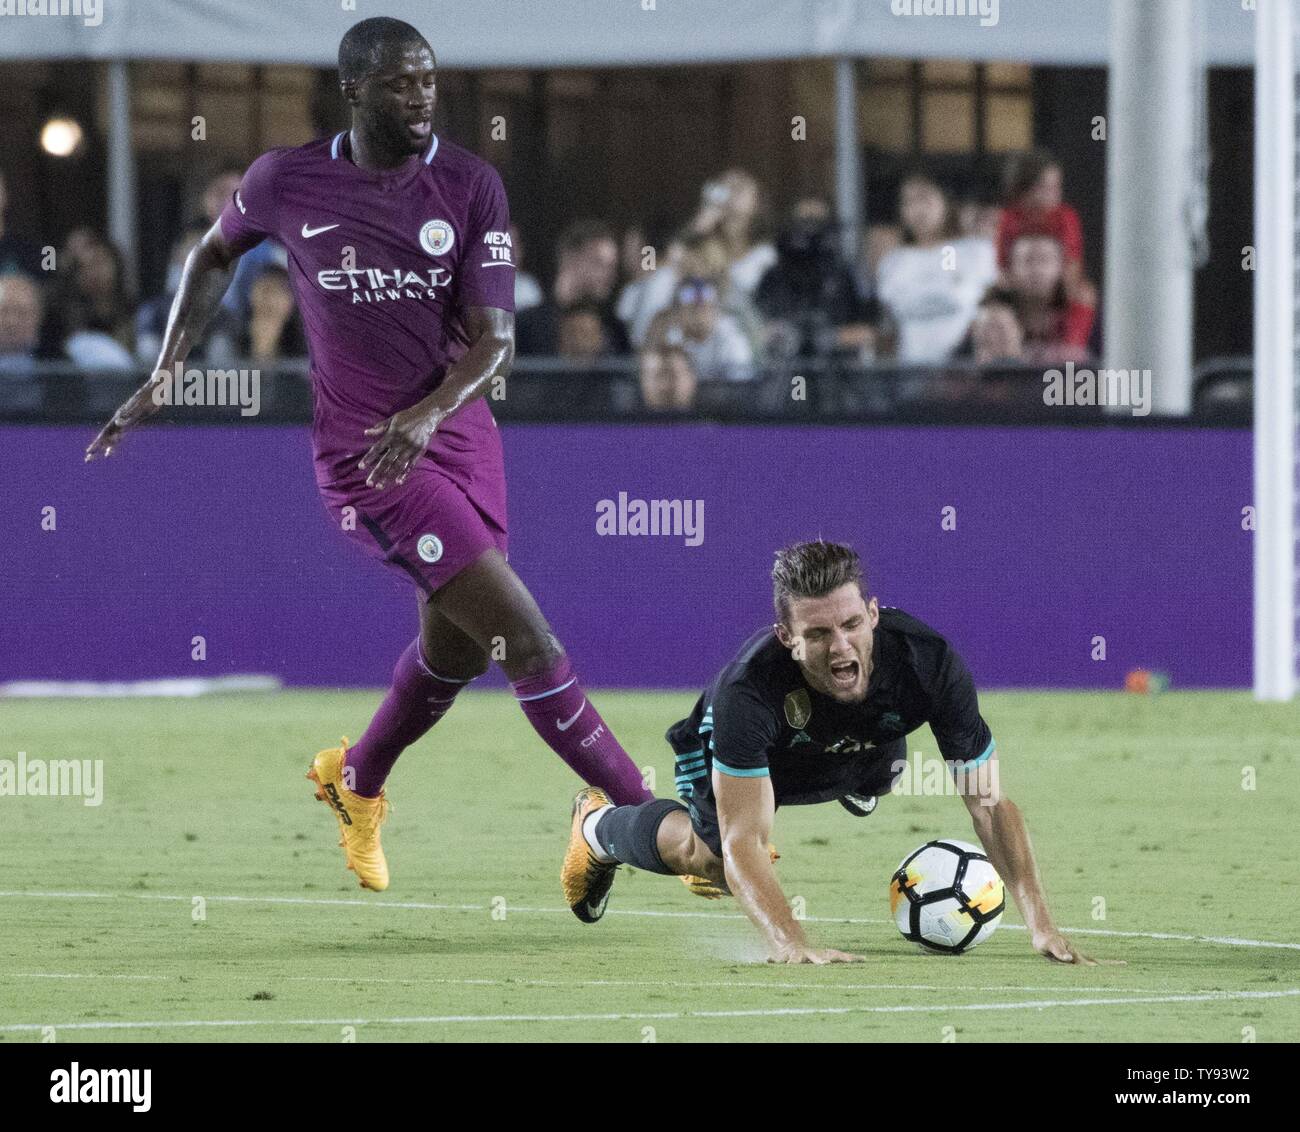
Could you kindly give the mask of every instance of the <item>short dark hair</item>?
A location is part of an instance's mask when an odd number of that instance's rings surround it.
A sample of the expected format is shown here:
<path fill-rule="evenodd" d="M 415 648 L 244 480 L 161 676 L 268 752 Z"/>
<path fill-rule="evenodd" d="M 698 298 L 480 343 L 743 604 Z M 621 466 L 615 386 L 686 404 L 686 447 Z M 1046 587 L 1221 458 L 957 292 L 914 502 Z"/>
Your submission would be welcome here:
<path fill-rule="evenodd" d="M 416 28 L 408 23 L 391 17 L 371 17 L 354 24 L 344 35 L 338 48 L 338 63 L 339 77 L 342 82 L 359 81 L 375 69 L 386 54 L 413 41 L 428 47 L 428 42 Z"/>
<path fill-rule="evenodd" d="M 598 219 L 585 218 L 573 221 L 563 229 L 556 243 L 560 252 L 575 252 L 590 243 L 599 240 L 616 240 L 614 231 L 608 223 Z"/>
<path fill-rule="evenodd" d="M 861 589 L 865 583 L 859 556 L 850 546 L 817 539 L 784 547 L 776 553 L 772 574 L 774 606 L 779 622 L 788 623 L 790 598 L 820 598 L 849 583 L 856 583 Z"/>

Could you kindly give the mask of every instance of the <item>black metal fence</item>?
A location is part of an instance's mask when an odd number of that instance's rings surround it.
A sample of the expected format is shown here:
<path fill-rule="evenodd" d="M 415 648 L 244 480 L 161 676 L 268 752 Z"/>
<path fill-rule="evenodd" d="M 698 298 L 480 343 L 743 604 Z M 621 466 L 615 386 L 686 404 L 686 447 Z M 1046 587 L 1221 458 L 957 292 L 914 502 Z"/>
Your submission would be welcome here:
<path fill-rule="evenodd" d="M 487 393 L 494 413 L 502 421 L 581 421 L 712 420 L 732 422 L 845 423 L 1036 423 L 1060 425 L 1177 423 L 1249 426 L 1251 417 L 1251 364 L 1248 358 L 1214 359 L 1197 368 L 1193 411 L 1190 417 L 1170 418 L 1129 405 L 1058 404 L 1045 395 L 1049 366 L 976 366 L 967 362 L 921 367 L 843 364 L 818 359 L 765 366 L 753 380 L 699 383 L 691 410 L 667 413 L 648 410 L 641 394 L 636 360 L 622 359 L 587 365 L 557 358 L 518 358 L 507 380 Z M 189 366 L 179 389 L 182 403 L 164 408 L 165 420 L 199 423 L 235 422 L 298 423 L 311 421 L 312 401 L 307 359 L 292 359 L 264 369 L 249 361 L 218 371 Z M 0 421 L 93 423 L 105 420 L 144 380 L 144 370 L 83 370 L 62 361 L 0 368 Z M 194 403 L 185 404 L 184 381 L 190 381 Z"/>

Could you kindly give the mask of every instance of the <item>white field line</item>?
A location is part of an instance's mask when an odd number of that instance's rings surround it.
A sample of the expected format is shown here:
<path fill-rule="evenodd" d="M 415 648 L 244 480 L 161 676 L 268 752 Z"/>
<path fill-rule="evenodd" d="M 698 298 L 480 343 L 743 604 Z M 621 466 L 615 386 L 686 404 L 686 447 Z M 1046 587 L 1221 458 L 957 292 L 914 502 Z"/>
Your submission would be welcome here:
<path fill-rule="evenodd" d="M 342 907 L 360 906 L 374 908 L 409 910 L 487 912 L 492 909 L 482 904 L 453 904 L 359 899 L 221 895 L 203 897 L 207 902 L 248 903 Z M 1066 934 L 1121 938 L 1135 938 L 1300 951 L 1300 943 L 1249 939 L 1245 938 L 1158 932 L 1126 931 L 1081 927 L 1060 928 Z M 183 895 L 134 893 L 23 891 L 0 891 L 0 898 L 63 899 L 134 899 L 191 903 L 197 894 Z M 714 920 L 746 920 L 741 913 L 696 912 L 620 909 L 612 907 L 606 915 L 663 918 L 684 918 Z M 865 925 L 893 924 L 892 920 L 885 918 L 833 917 L 806 916 L 803 921 L 814 923 Z M 568 908 L 515 906 L 506 904 L 506 913 L 543 914 L 569 914 Z M 1001 926 L 1007 930 L 1026 931 L 1025 925 L 1008 923 Z"/>
<path fill-rule="evenodd" d="M 54 1024 L 55 1031 L 172 1029 L 193 1028 L 238 1028 L 274 1026 L 422 1025 L 539 1022 L 665 1021 L 669 1020 L 848 1015 L 1038 1010 L 1082 1007 L 1151 1004 L 1181 1004 L 1288 998 L 1300 995 L 1300 987 L 1276 991 L 1250 991 L 1102 999 L 1087 998 L 968 1004 L 819 1007 L 794 1007 L 765 1009 L 553 1014 L 439 1015 L 377 1018 L 189 1020 L 177 1021 L 106 1021 Z M 51 1025 L 47 1023 L 0 1024 L 0 1032 L 39 1032 Z"/>
<path fill-rule="evenodd" d="M 104 980 L 125 980 L 170 981 L 175 980 L 175 976 L 137 974 L 56 973 L 39 972 L 35 973 L 21 972 L 0 972 L 0 978 L 21 979 L 88 979 L 97 981 Z"/>
<path fill-rule="evenodd" d="M 927 984 L 807 982 L 638 980 L 601 979 L 579 980 L 399 977 L 276 975 L 271 981 L 372 985 L 429 986 L 572 989 L 585 988 L 638 988 L 695 990 L 782 989 L 836 992 L 866 990 L 956 991 L 1000 991 L 1060 993 L 1062 986 Z M 0 972 L 0 979 L 132 979 L 158 981 L 177 981 L 179 976 L 76 973 L 46 973 Z M 186 982 L 209 978 L 227 982 L 238 977 L 253 982 L 265 981 L 263 975 L 237 975 L 225 970 L 185 974 Z M 1089 993 L 1160 994 L 1159 988 L 1126 987 L 1088 987 Z"/>

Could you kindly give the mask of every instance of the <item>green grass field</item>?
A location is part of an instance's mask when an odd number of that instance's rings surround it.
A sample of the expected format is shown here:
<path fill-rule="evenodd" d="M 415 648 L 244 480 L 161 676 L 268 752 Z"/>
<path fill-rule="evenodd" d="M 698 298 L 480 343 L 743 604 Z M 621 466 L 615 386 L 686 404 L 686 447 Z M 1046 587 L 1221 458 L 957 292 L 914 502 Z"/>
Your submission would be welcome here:
<path fill-rule="evenodd" d="M 956 797 L 890 797 L 866 820 L 829 805 L 778 813 L 779 873 L 788 896 L 802 898 L 813 939 L 867 954 L 867 963 L 829 968 L 767 966 L 753 930 L 731 901 L 702 902 L 671 878 L 622 871 L 605 921 L 584 927 L 562 905 L 557 881 L 575 779 L 542 745 L 504 694 L 468 692 L 447 719 L 401 759 L 388 788 L 395 808 L 384 835 L 394 881 L 385 894 L 364 893 L 345 870 L 333 819 L 302 776 L 314 751 L 363 730 L 378 693 L 290 693 L 181 700 L 10 702 L 0 706 L 1 759 L 103 759 L 104 804 L 87 808 L 79 798 L 0 797 L 0 1041 L 67 1041 L 638 1041 L 1027 1040 L 1278 1042 L 1300 1039 L 1300 878 L 1297 874 L 1300 705 L 1259 707 L 1245 694 L 986 694 L 982 704 L 998 740 L 1004 789 L 1024 810 L 1057 918 L 1095 956 L 1126 959 L 1127 966 L 1062 968 L 1034 955 L 1013 911 L 986 945 L 958 959 L 922 953 L 900 939 L 888 918 L 887 879 L 902 855 L 932 836 L 973 837 Z M 661 733 L 691 705 L 690 694 L 604 693 L 596 702 L 639 764 L 657 769 L 659 794 L 670 793 L 672 760 Z M 923 729 L 911 746 L 934 756 L 933 738 Z M 1255 790 L 1242 789 L 1245 767 L 1254 768 Z"/>

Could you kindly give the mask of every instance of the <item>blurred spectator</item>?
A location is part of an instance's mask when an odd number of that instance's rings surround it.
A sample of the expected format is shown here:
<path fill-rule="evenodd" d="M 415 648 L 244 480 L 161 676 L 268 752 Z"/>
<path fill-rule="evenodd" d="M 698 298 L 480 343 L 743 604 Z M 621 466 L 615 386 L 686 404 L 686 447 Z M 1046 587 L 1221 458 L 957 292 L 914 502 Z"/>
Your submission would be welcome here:
<path fill-rule="evenodd" d="M 860 261 L 866 284 L 863 289 L 864 293 L 874 294 L 876 279 L 880 264 L 889 253 L 903 245 L 903 233 L 898 225 L 890 224 L 871 224 L 864 230 L 861 243 Z"/>
<path fill-rule="evenodd" d="M 988 366 L 1002 364 L 1024 364 L 1024 331 L 1013 307 L 995 294 L 981 304 L 971 328 L 972 357 L 977 366 Z"/>
<path fill-rule="evenodd" d="M 620 279 L 623 284 L 629 284 L 644 277 L 648 269 L 645 261 L 646 253 L 650 246 L 644 229 L 634 224 L 625 230 L 620 245 Z"/>
<path fill-rule="evenodd" d="M 21 272 L 39 280 L 41 272 L 40 255 L 35 245 L 11 232 L 6 225 L 6 214 L 8 203 L 7 183 L 3 171 L 0 171 L 0 276 Z"/>
<path fill-rule="evenodd" d="M 716 288 L 718 304 L 722 312 L 732 317 L 749 342 L 752 354 L 756 357 L 762 353 L 766 339 L 766 326 L 748 292 L 735 284 L 726 244 L 715 234 L 688 236 L 683 242 L 676 269 L 682 279 L 705 280 Z"/>
<path fill-rule="evenodd" d="M 1065 255 L 1059 242 L 1051 236 L 1022 235 L 1014 242 L 1004 288 L 996 293 L 1013 308 L 1024 331 L 1025 355 L 1031 362 L 1081 360 L 1088 355 L 1088 346 L 1095 319 L 1096 290 L 1086 280 L 1068 284 L 1065 274 Z"/>
<path fill-rule="evenodd" d="M 958 236 L 955 213 L 943 189 L 925 174 L 915 173 L 905 178 L 900 188 L 900 214 L 904 231 L 904 245 L 886 254 L 879 265 L 877 295 L 897 326 L 896 357 L 903 363 L 933 363 L 949 359 L 966 336 L 981 298 L 997 276 L 994 245 L 986 239 Z"/>
<path fill-rule="evenodd" d="M 643 239 L 639 232 L 629 232 L 623 247 L 624 274 L 631 279 L 619 295 L 617 312 L 627 329 L 632 344 L 641 347 L 654 317 L 671 304 L 678 285 L 692 270 L 682 264 L 682 253 L 704 240 L 712 240 L 720 248 L 727 281 L 718 280 L 719 289 L 726 295 L 725 303 L 739 309 L 753 296 L 764 275 L 776 263 L 776 251 L 770 242 L 760 238 L 761 193 L 753 176 L 735 168 L 704 184 L 699 210 L 680 235 L 669 243 L 658 269 L 646 276 L 641 263 L 642 248 L 632 241 Z"/>
<path fill-rule="evenodd" d="M 171 308 L 188 255 L 204 234 L 204 229 L 195 227 L 184 232 L 173 245 L 168 267 L 164 293 L 142 303 L 135 315 L 135 346 L 137 359 L 147 365 L 153 365 L 159 356 Z M 234 316 L 223 308 L 211 322 L 204 340 L 196 345 L 188 359 L 222 365 L 237 358 L 239 351 L 238 336 Z"/>
<path fill-rule="evenodd" d="M 618 246 L 612 231 L 603 221 L 583 220 L 574 223 L 561 234 L 558 247 L 558 267 L 552 295 L 554 302 L 561 308 L 583 301 L 591 301 L 603 306 L 611 302 L 618 276 L 619 258 Z"/>
<path fill-rule="evenodd" d="M 50 354 L 64 353 L 79 365 L 89 368 L 129 367 L 134 363 L 131 350 L 134 328 L 133 307 L 126 283 L 121 255 L 111 243 L 86 229 L 77 229 L 70 234 L 60 255 L 43 332 L 44 352 Z"/>
<path fill-rule="evenodd" d="M 559 349 L 559 324 L 561 315 L 570 307 L 581 304 L 594 305 L 600 312 L 603 330 L 611 353 L 626 354 L 629 349 L 627 335 L 614 310 L 613 297 L 619 270 L 618 247 L 611 229 L 601 221 L 583 219 L 569 226 L 559 240 L 557 273 L 550 300 L 522 312 L 516 319 L 516 341 L 519 354 L 554 355 Z"/>
<path fill-rule="evenodd" d="M 957 209 L 958 229 L 962 236 L 983 238 L 996 245 L 1002 220 L 1002 208 L 997 205 L 992 205 L 973 198 L 963 199 Z"/>
<path fill-rule="evenodd" d="M 865 356 L 874 348 L 874 332 L 868 320 L 869 308 L 859 295 L 851 267 L 841 254 L 828 203 L 818 198 L 805 198 L 794 205 L 791 222 L 777 240 L 777 261 L 764 276 L 755 295 L 756 307 L 769 319 L 768 352 L 778 357 L 824 356 L 849 349 Z"/>
<path fill-rule="evenodd" d="M 1008 405 L 1040 397 L 1040 387 L 1034 374 L 1026 369 L 1031 364 L 1025 353 L 1024 332 L 1017 315 L 1006 294 L 995 290 L 981 301 L 956 363 L 932 377 L 917 378 L 904 383 L 904 399 L 927 404 L 978 403 Z"/>
<path fill-rule="evenodd" d="M 250 293 L 245 355 L 262 365 L 272 365 L 281 358 L 306 356 L 306 344 L 291 288 L 288 272 L 277 264 L 264 268 L 253 282 Z"/>
<path fill-rule="evenodd" d="M 40 384 L 32 378 L 31 367 L 36 360 L 42 319 L 41 293 L 35 283 L 24 275 L 15 272 L 0 278 L 0 408 L 19 411 L 35 411 L 41 408 L 42 392 Z"/>
<path fill-rule="evenodd" d="M 600 307 L 592 302 L 581 302 L 571 306 L 560 314 L 557 335 L 557 355 L 570 360 L 591 363 L 611 354 Z"/>
<path fill-rule="evenodd" d="M 230 286 L 222 302 L 223 307 L 242 320 L 248 316 L 251 293 L 254 282 L 266 267 L 273 265 L 287 268 L 287 255 L 280 245 L 265 239 L 240 257 Z M 242 180 L 242 172 L 230 169 L 219 173 L 208 182 L 202 197 L 203 216 L 209 227 L 217 223 L 226 204 L 232 199 Z"/>
<path fill-rule="evenodd" d="M 682 277 L 680 262 L 684 249 L 683 240 L 679 237 L 670 241 L 657 268 L 648 274 L 642 273 L 627 283 L 619 294 L 615 310 L 625 327 L 630 343 L 638 349 L 643 346 L 651 323 L 657 315 L 671 305 L 674 292 Z M 631 264 L 625 247 L 623 261 L 625 269 Z"/>
<path fill-rule="evenodd" d="M 669 308 L 659 313 L 651 324 L 641 356 L 640 375 L 642 394 L 646 407 L 656 410 L 684 410 L 692 407 L 699 382 L 746 381 L 754 377 L 753 350 L 735 318 L 722 310 L 716 285 L 708 279 L 683 279 Z"/>
<path fill-rule="evenodd" d="M 518 227 L 512 223 L 508 229 L 511 242 L 512 259 L 515 266 L 515 282 L 514 303 L 516 313 L 538 306 L 544 301 L 544 293 L 540 283 L 535 276 L 522 270 L 523 260 L 523 246 Z"/>
<path fill-rule="evenodd" d="M 777 253 L 771 242 L 759 237 L 761 198 L 758 183 L 752 175 L 741 169 L 731 169 L 705 184 L 701 192 L 701 206 L 686 230 L 689 235 L 715 236 L 721 241 L 726 253 L 726 265 L 732 287 L 745 296 L 752 295 L 768 270 L 776 263 Z"/>
<path fill-rule="evenodd" d="M 1006 207 L 1002 213 L 997 240 L 999 265 L 1004 271 L 1010 268 L 1013 245 L 1022 234 L 1054 237 L 1063 250 L 1066 279 L 1072 283 L 1083 277 L 1083 241 L 1080 222 L 1076 211 L 1062 200 L 1063 178 L 1061 167 L 1050 153 L 1036 149 L 1013 159 L 1008 167 L 1006 182 Z"/>

